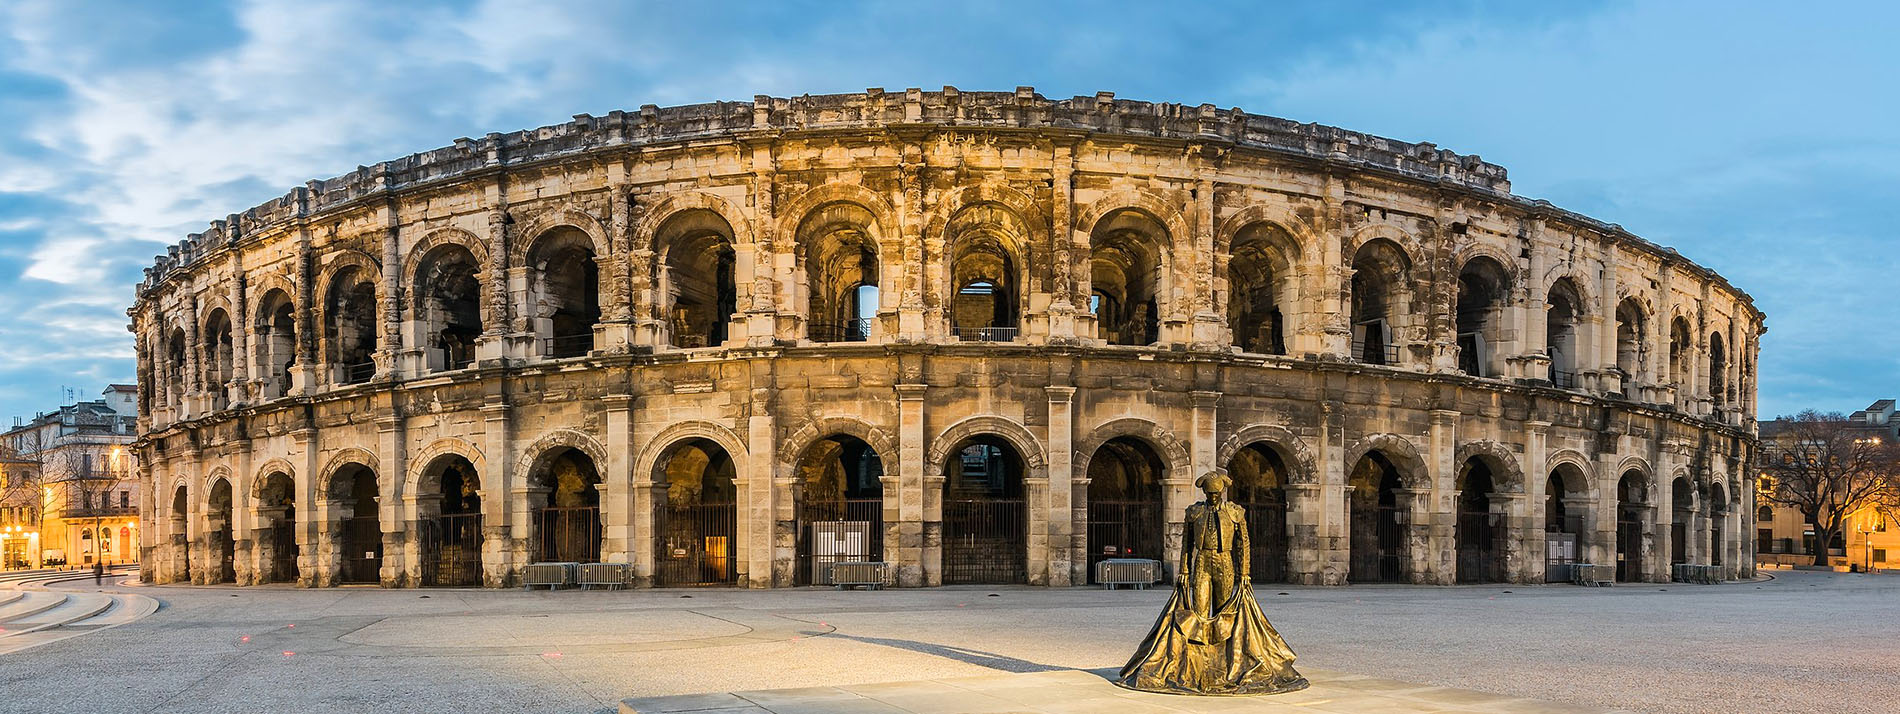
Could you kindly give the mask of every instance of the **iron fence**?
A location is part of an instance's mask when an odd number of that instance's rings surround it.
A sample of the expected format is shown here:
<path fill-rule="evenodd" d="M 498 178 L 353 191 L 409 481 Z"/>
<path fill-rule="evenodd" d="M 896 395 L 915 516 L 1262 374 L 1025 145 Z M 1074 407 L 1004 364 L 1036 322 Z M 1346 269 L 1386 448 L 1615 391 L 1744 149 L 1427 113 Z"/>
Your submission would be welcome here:
<path fill-rule="evenodd" d="M 858 318 L 840 323 L 816 322 L 808 324 L 808 335 L 814 342 L 861 342 L 868 341 L 871 330 L 872 318 Z"/>
<path fill-rule="evenodd" d="M 1475 583 L 1498 582 L 1503 580 L 1501 563 L 1498 557 L 1496 517 L 1487 511 L 1459 510 L 1455 538 L 1457 566 L 1456 579 L 1458 583 Z"/>
<path fill-rule="evenodd" d="M 344 371 L 344 384 L 359 384 L 368 382 L 375 376 L 376 366 L 373 361 L 346 365 Z"/>
<path fill-rule="evenodd" d="M 1382 506 L 1374 508 L 1355 508 L 1352 513 L 1349 573 L 1349 580 L 1353 582 L 1398 582 L 1402 574 L 1401 560 L 1402 528 L 1396 519 L 1397 511 L 1396 506 Z"/>
<path fill-rule="evenodd" d="M 535 560 L 539 562 L 559 562 L 590 563 L 599 562 L 602 532 L 599 506 L 575 506 L 571 507 L 548 507 L 535 510 L 536 535 L 538 539 Z"/>
<path fill-rule="evenodd" d="M 1560 370 L 1553 368 L 1550 371 L 1550 380 L 1555 387 L 1567 389 L 1576 387 L 1576 372 L 1570 371 Z"/>
<path fill-rule="evenodd" d="M 343 581 L 349 583 L 380 583 L 380 572 L 383 548 L 382 535 L 379 519 L 374 516 L 345 518 L 342 523 L 344 558 Z"/>
<path fill-rule="evenodd" d="M 585 356 L 594 348 L 594 335 L 590 332 L 581 334 L 567 335 L 562 335 L 546 338 L 543 342 L 543 351 L 548 357 L 558 359 Z"/>
<path fill-rule="evenodd" d="M 272 546 L 269 580 L 275 582 L 295 582 L 298 578 L 298 560 L 299 549 L 296 541 L 294 524 L 289 522 L 280 522 L 270 527 L 269 540 Z"/>
<path fill-rule="evenodd" d="M 422 528 L 422 585 L 432 587 L 474 587 L 482 584 L 481 551 L 482 547 L 482 515 L 478 513 L 440 515 Z"/>
<path fill-rule="evenodd" d="M 662 507 L 661 516 L 657 576 L 661 585 L 722 585 L 736 583 L 736 545 L 737 516 L 735 503 L 672 504 Z"/>
<path fill-rule="evenodd" d="M 1640 521 L 1640 515 L 1632 510 L 1620 510 L 1617 526 L 1616 581 L 1630 581 L 1639 579 L 1643 571 L 1642 560 L 1642 525 Z"/>
<path fill-rule="evenodd" d="M 1236 502 L 1245 509 L 1249 536 L 1249 554 L 1252 583 L 1272 583 L 1283 582 L 1287 579 L 1288 544 L 1285 502 L 1278 498 L 1263 498 L 1254 501 Z"/>
<path fill-rule="evenodd" d="M 1164 526 L 1162 503 L 1158 500 L 1091 500 L 1088 504 L 1088 573 L 1092 579 L 1096 577 L 1098 563 L 1108 559 L 1139 558 L 1159 560 L 1163 559 L 1162 534 Z"/>
<path fill-rule="evenodd" d="M 815 552 L 814 523 L 848 521 L 870 523 L 868 539 L 863 545 L 863 559 L 869 561 L 884 561 L 883 540 L 883 499 L 879 498 L 807 501 L 801 500 L 798 505 L 797 526 L 799 530 L 797 552 L 800 567 L 796 568 L 795 585 L 814 585 L 813 573 L 817 570 L 819 556 Z"/>
<path fill-rule="evenodd" d="M 1399 350 L 1397 345 L 1391 344 L 1369 343 L 1362 338 L 1352 340 L 1352 354 L 1355 360 L 1361 363 L 1377 365 L 1397 365 L 1399 361 Z"/>
<path fill-rule="evenodd" d="M 964 341 L 987 342 L 1012 342 L 1016 339 L 1019 327 L 985 327 L 975 328 L 953 327 L 953 335 Z"/>
<path fill-rule="evenodd" d="M 1026 582 L 1026 553 L 1024 503 L 1022 499 L 946 499 L 943 504 L 943 583 L 948 584 L 1005 584 Z"/>

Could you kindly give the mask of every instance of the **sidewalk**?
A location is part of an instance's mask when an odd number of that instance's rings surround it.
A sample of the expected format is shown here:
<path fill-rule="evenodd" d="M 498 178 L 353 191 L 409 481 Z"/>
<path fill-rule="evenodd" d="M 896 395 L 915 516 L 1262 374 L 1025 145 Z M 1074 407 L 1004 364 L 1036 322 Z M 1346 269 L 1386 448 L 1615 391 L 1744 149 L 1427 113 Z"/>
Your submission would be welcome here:
<path fill-rule="evenodd" d="M 620 704 L 620 714 L 918 714 L 1010 713 L 1081 714 L 1169 714 L 1177 712 L 1250 712 L 1273 713 L 1469 712 L 1476 714 L 1604 714 L 1616 710 L 1520 698 L 1320 670 L 1302 670 L 1313 684 L 1308 690 L 1278 695 L 1251 697 L 1195 697 L 1135 692 L 1111 684 L 1112 670 L 1061 670 L 1045 672 L 841 686 L 627 699 Z"/>

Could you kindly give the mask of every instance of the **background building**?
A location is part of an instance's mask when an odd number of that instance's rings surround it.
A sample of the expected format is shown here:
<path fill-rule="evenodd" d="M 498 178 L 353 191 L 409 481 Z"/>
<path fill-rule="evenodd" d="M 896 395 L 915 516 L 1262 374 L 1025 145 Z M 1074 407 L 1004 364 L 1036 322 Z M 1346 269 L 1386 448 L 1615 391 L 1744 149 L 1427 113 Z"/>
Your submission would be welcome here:
<path fill-rule="evenodd" d="M 110 385 L 100 399 L 75 403 L 35 416 L 31 421 L 17 420 L 14 427 L 0 435 L 7 477 L 4 499 L 0 499 L 0 554 L 5 554 L 5 567 L 82 566 L 101 560 L 110 563 L 136 561 L 139 526 L 136 498 L 136 454 L 130 446 L 136 438 L 137 388 L 132 385 Z"/>
<path fill-rule="evenodd" d="M 1830 564 L 1839 567 L 1883 569 L 1900 567 L 1900 521 L 1892 509 L 1869 505 L 1849 514 L 1845 527 L 1826 544 Z M 1813 562 L 1812 556 L 1821 545 L 1816 542 L 1816 528 L 1798 509 L 1774 503 L 1762 497 L 1761 490 L 1766 488 L 1772 475 L 1763 472 L 1757 485 L 1757 558 L 1759 563 L 1769 565 L 1807 566 Z M 1882 399 L 1848 416 L 1854 431 L 1863 434 L 1863 438 L 1900 442 L 1900 419 L 1896 419 L 1896 402 L 1892 399 Z M 1791 438 L 1781 421 L 1761 421 L 1758 426 L 1764 452 L 1770 454 Z"/>
<path fill-rule="evenodd" d="M 158 257 L 130 310 L 139 359 L 146 577 L 168 581 L 508 585 L 530 561 L 626 561 L 641 584 L 791 586 L 821 578 L 824 559 L 856 555 L 890 562 L 897 584 L 1082 584 L 1105 556 L 1158 557 L 1172 569 L 1196 475 L 1227 468 L 1255 527 L 1255 576 L 1297 582 L 1538 582 L 1576 561 L 1615 566 L 1622 580 L 1667 580 L 1673 555 L 1742 575 L 1754 567 L 1748 489 L 1762 314 L 1719 275 L 1613 225 L 1513 195 L 1503 167 L 1437 148 L 1230 110 L 1092 96 L 1050 101 L 1026 87 L 1013 92 L 882 92 L 653 108 L 469 141 L 318 182 L 216 223 Z"/>

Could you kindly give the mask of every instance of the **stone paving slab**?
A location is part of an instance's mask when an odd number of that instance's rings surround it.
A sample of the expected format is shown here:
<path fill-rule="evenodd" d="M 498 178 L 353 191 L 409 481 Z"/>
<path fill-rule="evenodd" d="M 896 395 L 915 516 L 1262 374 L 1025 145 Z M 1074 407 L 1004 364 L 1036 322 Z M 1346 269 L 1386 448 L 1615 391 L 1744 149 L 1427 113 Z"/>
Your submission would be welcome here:
<path fill-rule="evenodd" d="M 1303 670 L 1313 685 L 1306 690 L 1280 695 L 1252 697 L 1194 697 L 1134 692 L 1111 683 L 1112 670 L 1060 670 L 1031 673 L 870 684 L 625 699 L 618 708 L 622 714 L 1092 714 L 1270 713 L 1319 712 L 1331 714 L 1363 714 L 1440 712 L 1482 714 L 1609 714 L 1618 710 L 1522 698 L 1322 670 Z"/>

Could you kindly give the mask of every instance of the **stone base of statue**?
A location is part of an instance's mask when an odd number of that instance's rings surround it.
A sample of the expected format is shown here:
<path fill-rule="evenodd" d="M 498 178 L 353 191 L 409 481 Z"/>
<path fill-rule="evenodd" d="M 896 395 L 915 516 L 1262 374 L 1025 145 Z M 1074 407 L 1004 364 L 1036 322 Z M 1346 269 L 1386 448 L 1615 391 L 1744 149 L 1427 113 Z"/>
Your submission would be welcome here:
<path fill-rule="evenodd" d="M 1123 668 L 1115 684 L 1126 688 L 1157 693 L 1234 696 L 1276 694 L 1306 689 L 1309 682 L 1293 668 L 1294 654 L 1260 611 L 1250 585 L 1241 584 L 1210 618 L 1196 613 L 1190 605 L 1186 587 L 1178 587 L 1158 621 L 1129 662 Z"/>

